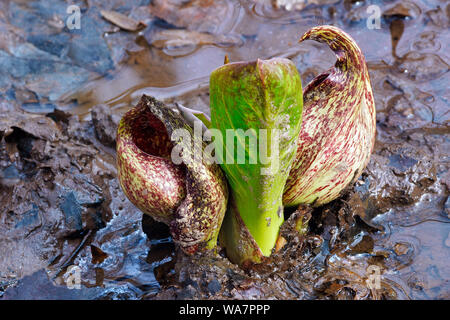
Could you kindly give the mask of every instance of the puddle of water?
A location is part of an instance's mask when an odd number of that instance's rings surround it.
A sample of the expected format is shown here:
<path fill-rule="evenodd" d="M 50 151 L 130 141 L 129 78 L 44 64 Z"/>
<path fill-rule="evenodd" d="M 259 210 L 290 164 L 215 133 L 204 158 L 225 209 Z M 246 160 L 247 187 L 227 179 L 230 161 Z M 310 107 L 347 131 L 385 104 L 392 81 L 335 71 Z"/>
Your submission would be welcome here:
<path fill-rule="evenodd" d="M 109 105 L 112 113 L 119 116 L 129 109 L 144 92 L 168 102 L 180 101 L 190 108 L 208 111 L 208 77 L 210 72 L 222 64 L 226 54 L 233 61 L 282 56 L 291 57 L 301 73 L 304 85 L 333 64 L 335 58 L 326 47 L 313 42 L 296 45 L 297 41 L 303 32 L 315 25 L 334 24 L 352 35 L 365 53 L 373 86 L 377 109 L 378 133 L 375 154 L 366 173 L 367 188 L 357 184 L 348 214 L 359 215 L 366 224 L 354 225 L 349 229 L 335 221 L 316 228 L 315 234 L 323 238 L 323 243 L 302 260 L 302 265 L 293 267 L 297 274 L 288 280 L 289 273 L 280 273 L 284 285 L 276 284 L 287 298 L 376 298 L 449 299 L 450 226 L 449 213 L 449 111 L 448 32 L 450 5 L 438 0 L 381 1 L 330 1 L 324 5 L 310 5 L 300 11 L 277 10 L 266 3 L 247 1 L 212 2 L 217 11 L 190 7 L 195 12 L 207 11 L 209 15 L 201 25 L 190 25 L 182 15 L 188 11 L 161 8 L 153 9 L 160 17 L 152 20 L 147 29 L 124 37 L 117 33 L 102 33 L 111 51 L 127 50 L 119 64 L 105 76 L 92 75 L 80 86 L 65 92 L 56 102 L 61 109 L 89 121 L 91 108 L 99 103 Z M 91 294 L 98 298 L 152 298 L 176 279 L 174 247 L 167 232 L 141 222 L 141 214 L 130 206 L 122 208 L 124 200 L 119 197 L 109 205 L 114 217 L 86 243 L 70 262 L 81 267 L 84 286 L 105 289 Z M 374 264 L 381 268 L 383 294 L 367 290 L 367 268 Z M 368 4 L 379 5 L 382 15 L 379 29 L 367 29 Z M 48 268 L 56 283 L 63 284 L 61 275 L 62 259 Z M 62 244 L 65 256 L 81 243 L 77 238 Z M 366 226 L 382 226 L 381 232 Z M 340 239 L 336 232 L 348 235 Z M 119 190 L 117 184 L 109 190 Z"/>

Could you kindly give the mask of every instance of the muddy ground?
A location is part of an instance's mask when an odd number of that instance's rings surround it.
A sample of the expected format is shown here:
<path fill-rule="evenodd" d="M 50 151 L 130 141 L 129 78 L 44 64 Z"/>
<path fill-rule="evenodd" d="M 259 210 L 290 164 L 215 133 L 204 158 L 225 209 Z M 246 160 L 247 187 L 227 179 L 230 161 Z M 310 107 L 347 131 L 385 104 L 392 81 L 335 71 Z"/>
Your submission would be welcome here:
<path fill-rule="evenodd" d="M 450 5 L 445 1 L 434 0 L 398 1 L 309 1 L 295 8 L 275 8 L 270 2 L 230 1 L 85 1 L 81 7 L 81 29 L 69 30 L 66 24 L 68 2 L 52 0 L 30 1 L 11 1 L 0 2 L 0 265 L 0 298 L 5 299 L 413 299 L 450 299 L 450 232 L 449 47 Z M 115 166 L 115 131 L 121 115 L 133 105 L 143 92 L 169 103 L 180 102 L 187 107 L 208 112 L 208 74 L 222 64 L 225 53 L 234 61 L 280 56 L 290 57 L 297 64 L 304 85 L 334 63 L 334 57 L 326 47 L 312 42 L 297 46 L 296 41 L 309 27 L 325 23 L 341 27 L 353 36 L 366 55 L 377 107 L 377 141 L 370 163 L 359 180 L 338 199 L 313 211 L 305 239 L 300 239 L 289 232 L 290 211 L 285 213 L 287 222 L 282 231 L 289 242 L 263 268 L 245 272 L 228 261 L 222 251 L 217 255 L 186 256 L 175 247 L 165 226 L 145 217 L 126 198 L 118 185 Z M 140 30 L 128 31 L 102 18 L 101 10 L 113 10 L 132 18 L 127 24 Z M 66 285 L 68 270 L 74 266 L 80 269 L 81 289 L 71 291 Z M 380 6 L 380 29 L 369 29 L 367 6 Z M 375 271 L 380 273 L 380 289 L 371 289 L 367 283 Z"/>

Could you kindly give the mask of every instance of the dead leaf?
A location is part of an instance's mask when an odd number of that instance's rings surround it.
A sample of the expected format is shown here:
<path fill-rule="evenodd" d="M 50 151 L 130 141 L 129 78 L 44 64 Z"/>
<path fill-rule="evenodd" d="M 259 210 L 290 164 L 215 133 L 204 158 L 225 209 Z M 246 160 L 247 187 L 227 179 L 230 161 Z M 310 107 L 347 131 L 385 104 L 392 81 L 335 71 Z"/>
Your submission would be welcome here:
<path fill-rule="evenodd" d="M 159 49 L 167 47 L 180 47 L 192 45 L 200 46 L 207 45 L 215 45 L 224 47 L 233 46 L 239 46 L 241 43 L 241 39 L 234 35 L 214 35 L 214 34 L 185 30 L 163 30 L 152 37 L 151 41 L 151 45 Z"/>
<path fill-rule="evenodd" d="M 60 136 L 60 131 L 58 127 L 54 121 L 50 118 L 45 116 L 39 115 L 34 115 L 26 114 L 18 111 L 12 115 L 11 114 L 1 115 L 0 118 L 0 134 L 2 131 L 6 137 L 13 132 L 13 127 L 19 128 L 35 137 L 46 140 L 51 141 L 56 141 Z"/>
<path fill-rule="evenodd" d="M 383 16 L 388 17 L 392 17 L 396 18 L 405 19 L 407 18 L 412 19 L 417 18 L 420 14 L 420 9 L 414 3 L 408 2 L 402 2 L 404 3 L 399 3 L 387 10 L 383 13 Z"/>
<path fill-rule="evenodd" d="M 152 0 L 149 8 L 152 15 L 180 28 L 185 28 L 194 31 L 215 33 L 228 15 L 231 13 L 233 5 L 227 1 L 197 0 L 179 1 L 181 0 Z"/>
<path fill-rule="evenodd" d="M 91 245 L 92 263 L 94 264 L 98 264 L 103 262 L 108 256 L 108 254 L 106 253 L 98 247 L 92 244 Z"/>
<path fill-rule="evenodd" d="M 146 24 L 140 21 L 137 21 L 125 15 L 118 12 L 106 10 L 101 10 L 100 12 L 103 18 L 108 21 L 121 28 L 122 29 L 129 31 L 137 31 L 147 26 Z"/>

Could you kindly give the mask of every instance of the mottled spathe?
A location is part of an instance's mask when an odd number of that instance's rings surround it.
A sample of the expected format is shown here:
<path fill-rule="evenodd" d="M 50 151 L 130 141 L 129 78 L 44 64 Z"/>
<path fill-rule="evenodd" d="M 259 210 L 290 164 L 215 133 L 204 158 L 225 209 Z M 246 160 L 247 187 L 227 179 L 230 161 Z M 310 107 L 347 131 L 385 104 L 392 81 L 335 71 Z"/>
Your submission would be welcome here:
<path fill-rule="evenodd" d="M 313 28 L 304 34 L 299 41 L 314 40 L 328 44 L 337 56 L 336 64 L 333 68 L 318 76 L 304 88 L 304 107 L 302 127 L 297 143 L 297 155 L 289 175 L 285 188 L 283 199 L 284 205 L 292 206 L 304 203 L 319 205 L 329 202 L 337 198 L 343 189 L 357 179 L 367 164 L 375 142 L 376 120 L 376 111 L 368 71 L 364 57 L 359 47 L 350 36 L 338 28 L 331 26 L 322 26 Z"/>
<path fill-rule="evenodd" d="M 169 224 L 173 238 L 186 252 L 191 253 L 202 247 L 215 248 L 217 237 L 226 209 L 228 192 L 225 178 L 219 166 L 215 164 L 208 164 L 191 156 L 185 157 L 192 160 L 176 166 L 170 158 L 171 150 L 173 145 L 169 138 L 174 130 L 181 128 L 185 129 L 193 136 L 193 130 L 180 115 L 174 112 L 156 99 L 144 95 L 136 108 L 129 111 L 122 119 L 119 125 L 117 140 L 117 163 L 120 183 L 124 192 L 131 202 L 145 213 L 150 215 L 157 220 Z M 192 146 L 187 146 L 183 150 L 188 153 L 192 152 Z M 188 143 L 179 140 L 177 143 Z"/>

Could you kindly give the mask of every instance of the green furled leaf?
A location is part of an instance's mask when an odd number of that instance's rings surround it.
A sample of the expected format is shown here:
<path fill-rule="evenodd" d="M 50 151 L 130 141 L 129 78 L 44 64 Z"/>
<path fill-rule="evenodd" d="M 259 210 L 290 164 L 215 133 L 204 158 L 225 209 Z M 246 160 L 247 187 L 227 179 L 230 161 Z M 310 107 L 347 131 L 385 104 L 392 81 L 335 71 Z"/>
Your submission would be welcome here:
<path fill-rule="evenodd" d="M 191 127 L 194 127 L 194 123 L 199 120 L 202 122 L 202 131 L 203 133 L 207 131 L 207 129 L 211 128 L 211 121 L 209 117 L 201 111 L 195 110 L 188 108 L 185 107 L 179 103 L 175 103 L 178 110 L 186 121 L 188 122 Z"/>
<path fill-rule="evenodd" d="M 211 127 L 219 130 L 223 137 L 224 145 L 223 158 L 219 160 L 223 169 L 226 173 L 231 189 L 231 199 L 228 216 L 225 220 L 220 237 L 230 259 L 240 264 L 245 261 L 258 262 L 262 256 L 269 256 L 275 244 L 283 218 L 282 196 L 285 184 L 296 150 L 296 141 L 300 130 L 302 114 L 302 89 L 300 77 L 295 66 L 289 59 L 276 58 L 261 61 L 229 63 L 213 71 L 210 78 Z"/>

